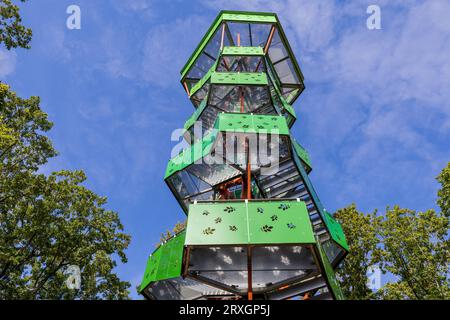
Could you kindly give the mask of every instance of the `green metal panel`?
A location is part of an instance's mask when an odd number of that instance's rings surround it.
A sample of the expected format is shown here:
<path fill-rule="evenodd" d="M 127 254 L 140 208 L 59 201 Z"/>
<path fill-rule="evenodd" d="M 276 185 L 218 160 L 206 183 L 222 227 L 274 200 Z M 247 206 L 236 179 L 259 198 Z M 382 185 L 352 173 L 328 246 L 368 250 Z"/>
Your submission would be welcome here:
<path fill-rule="evenodd" d="M 248 243 L 247 212 L 245 202 L 217 202 L 215 203 L 203 203 L 191 204 L 189 207 L 186 236 L 186 245 L 203 245 L 208 244 L 227 245 L 239 243 Z"/>
<path fill-rule="evenodd" d="M 280 135 L 289 135 L 289 129 L 287 125 L 286 120 L 283 116 L 267 115 L 244 114 L 232 113 L 220 113 L 216 121 L 215 126 L 219 131 L 228 132 L 259 133 L 276 133 Z"/>
<path fill-rule="evenodd" d="M 217 66 L 219 59 L 217 59 L 215 63 L 213 65 L 203 77 L 191 88 L 190 92 L 190 96 L 194 95 L 197 91 L 201 89 L 206 82 L 210 79 L 212 74 L 215 70 Z"/>
<path fill-rule="evenodd" d="M 204 99 L 196 110 L 191 116 L 185 123 L 184 125 L 184 129 L 188 130 L 189 128 L 193 126 L 200 116 L 206 107 L 207 105 L 207 99 Z"/>
<path fill-rule="evenodd" d="M 186 245 L 234 245 L 257 244 L 308 244 L 315 243 L 313 232 L 305 203 L 294 200 L 282 201 L 239 201 L 190 204 L 187 227 Z"/>
<path fill-rule="evenodd" d="M 152 255 L 150 255 L 148 259 L 146 268 L 142 282 L 141 281 L 140 291 L 144 290 L 148 285 L 149 284 L 156 279 L 157 271 L 158 273 L 159 262 L 161 255 L 161 250 L 157 249 Z"/>
<path fill-rule="evenodd" d="M 277 16 L 273 13 L 258 12 L 228 11 L 223 11 L 223 20 L 230 21 L 242 22 L 263 23 L 277 23 Z"/>
<path fill-rule="evenodd" d="M 297 154 L 304 163 L 311 169 L 312 169 L 312 167 L 309 155 L 307 151 L 293 138 L 291 138 L 294 148 Z"/>
<path fill-rule="evenodd" d="M 184 243 L 185 239 L 185 231 L 177 236 L 172 238 L 166 243 L 161 245 L 160 249 L 161 251 L 161 256 L 159 262 L 159 266 L 155 281 L 173 278 L 181 275 L 182 260 Z"/>
<path fill-rule="evenodd" d="M 255 244 L 304 243 L 315 243 L 313 231 L 305 203 L 300 201 L 284 201 L 248 202 L 248 215 L 249 233 L 250 243 Z"/>
<path fill-rule="evenodd" d="M 226 56 L 224 55 L 231 56 L 262 56 L 264 55 L 263 48 L 259 47 L 254 47 L 242 46 L 238 47 L 236 46 L 225 46 L 222 51 L 222 56 Z"/>
<path fill-rule="evenodd" d="M 282 103 L 283 107 L 290 115 L 296 119 L 296 113 L 294 109 L 285 99 L 281 94 L 280 92 L 279 95 L 279 96 Z"/>
<path fill-rule="evenodd" d="M 321 261 L 324 268 L 326 278 L 327 278 L 329 286 L 329 288 L 332 292 L 335 299 L 340 300 L 344 300 L 345 298 L 338 282 L 334 271 L 326 255 L 324 250 L 320 244 L 319 242 L 317 246 Z"/>
<path fill-rule="evenodd" d="M 196 142 L 184 150 L 177 156 L 171 159 L 168 164 L 164 178 L 165 179 L 177 172 L 182 170 L 209 154 L 216 139 L 217 131 L 214 130 L 208 134 L 200 140 Z"/>
<path fill-rule="evenodd" d="M 186 234 L 187 232 L 183 231 L 163 244 L 149 257 L 144 277 L 141 283 L 140 290 L 143 290 L 152 282 L 164 280 L 179 277 L 181 274 L 183 251 Z"/>
<path fill-rule="evenodd" d="M 325 212 L 325 223 L 331 235 L 332 239 L 336 242 L 343 248 L 348 251 L 349 250 L 345 235 L 343 231 L 342 227 L 339 222 L 336 221 L 332 216 L 332 215 L 327 212 Z"/>
<path fill-rule="evenodd" d="M 244 72 L 239 73 L 237 72 L 213 72 L 211 75 L 211 84 L 222 85 L 257 85 L 261 86 L 268 85 L 268 81 L 267 78 L 266 73 L 260 72 L 262 73 Z"/>

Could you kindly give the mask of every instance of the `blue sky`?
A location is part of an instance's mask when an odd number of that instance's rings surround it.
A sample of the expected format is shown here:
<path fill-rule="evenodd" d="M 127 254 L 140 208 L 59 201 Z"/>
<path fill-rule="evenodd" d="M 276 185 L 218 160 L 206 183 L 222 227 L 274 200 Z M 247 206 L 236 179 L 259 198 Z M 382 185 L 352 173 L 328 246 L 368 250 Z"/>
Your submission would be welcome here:
<path fill-rule="evenodd" d="M 127 231 L 134 238 L 127 252 L 129 263 L 118 267 L 119 275 L 133 283 L 132 293 L 135 298 L 134 285 L 140 282 L 148 254 L 153 250 L 161 232 L 185 217 L 163 180 L 164 170 L 175 142 L 170 141 L 172 131 L 180 127 L 194 110 L 179 82 L 179 71 L 221 8 L 277 12 L 305 76 L 306 89 L 294 106 L 299 116 L 292 133 L 310 152 L 314 168 L 311 177 L 319 196 L 330 212 L 355 202 L 360 210 L 367 212 L 395 204 L 419 210 L 436 207 L 437 175 L 450 159 L 450 21 L 447 16 L 450 6 L 449 1 L 359 1 L 316 0 L 312 1 L 254 1 L 206 0 L 202 1 L 110 0 L 35 0 L 23 5 L 23 20 L 34 32 L 32 50 L 0 51 L 0 79 L 9 84 L 21 97 L 41 96 L 41 105 L 55 124 L 50 135 L 61 155 L 41 169 L 46 172 L 62 169 L 84 169 L 88 176 L 87 186 L 109 199 L 108 208 L 118 211 Z M 368 30 L 366 9 L 371 3 L 381 6 L 382 30 Z M 82 30 L 68 30 L 66 8 L 71 4 L 79 5 L 82 13 Z"/>

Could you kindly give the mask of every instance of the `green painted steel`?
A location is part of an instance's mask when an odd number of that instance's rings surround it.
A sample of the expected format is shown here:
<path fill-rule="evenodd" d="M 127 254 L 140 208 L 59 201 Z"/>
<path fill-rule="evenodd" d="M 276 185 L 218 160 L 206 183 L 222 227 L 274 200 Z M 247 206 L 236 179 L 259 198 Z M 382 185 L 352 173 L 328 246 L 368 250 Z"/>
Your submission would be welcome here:
<path fill-rule="evenodd" d="M 228 245 L 242 243 L 248 243 L 247 211 L 245 202 L 236 202 L 232 203 L 226 202 L 219 202 L 215 203 L 204 203 L 190 204 L 186 232 L 186 245 L 205 245 L 209 244 L 224 245 Z"/>
<path fill-rule="evenodd" d="M 213 72 L 211 75 L 211 84 L 220 85 L 248 85 L 267 86 L 268 82 L 266 74 L 262 72 L 261 73 L 243 72 Z"/>
<path fill-rule="evenodd" d="M 215 126 L 219 131 L 228 132 L 258 133 L 262 133 L 284 135 L 289 135 L 289 129 L 287 125 L 286 120 L 283 116 L 267 115 L 244 114 L 232 113 L 220 113 L 216 121 Z"/>
<path fill-rule="evenodd" d="M 191 88 L 190 92 L 190 96 L 192 96 L 204 86 L 210 79 L 212 74 L 214 73 L 217 66 L 218 60 L 217 60 L 204 76 Z"/>
<path fill-rule="evenodd" d="M 263 48 L 259 47 L 253 47 L 239 46 L 241 47 L 233 46 L 225 46 L 222 51 L 222 56 L 262 56 L 264 55 Z"/>
<path fill-rule="evenodd" d="M 344 235 L 343 229 L 339 222 L 338 222 L 334 219 L 330 213 L 326 212 L 325 213 L 325 223 L 330 233 L 333 240 L 337 243 L 344 249 L 347 251 L 349 250 L 348 245 L 345 234 Z"/>
<path fill-rule="evenodd" d="M 318 243 L 316 247 L 317 247 L 320 258 L 320 259 L 322 263 L 329 287 L 335 299 L 339 300 L 343 300 L 345 299 L 344 295 L 336 278 L 335 272 L 334 272 L 333 268 L 330 263 L 327 256 L 326 256 L 325 252 L 320 243 Z"/>
<path fill-rule="evenodd" d="M 325 209 L 318 196 L 312 184 L 306 171 L 300 162 L 299 158 L 295 153 L 294 159 L 301 176 L 312 197 L 314 203 L 322 220 L 326 226 L 333 240 L 339 244 L 343 248 L 348 251 L 348 246 L 346 240 L 345 234 L 343 232 L 342 226 L 335 220 L 331 216 Z"/>
<path fill-rule="evenodd" d="M 143 291 L 156 277 L 159 265 L 159 261 L 161 256 L 161 250 L 156 250 L 153 254 L 149 256 L 144 276 L 141 282 L 140 291 Z"/>
<path fill-rule="evenodd" d="M 228 21 L 242 22 L 263 23 L 277 23 L 278 19 L 274 13 L 258 12 L 248 12 L 240 11 L 242 12 L 234 11 L 223 11 L 223 20 Z"/>
<path fill-rule="evenodd" d="M 181 276 L 183 252 L 186 235 L 185 230 L 163 244 L 156 250 L 153 253 L 148 260 L 146 270 L 140 287 L 140 291 L 144 290 L 151 282 L 159 281 L 174 278 Z"/>
<path fill-rule="evenodd" d="M 279 97 L 282 103 L 283 107 L 292 117 L 296 119 L 296 113 L 294 109 L 280 94 Z"/>
<path fill-rule="evenodd" d="M 196 110 L 191 116 L 185 123 L 184 125 L 184 129 L 187 130 L 194 125 L 196 121 L 197 121 L 207 105 L 207 99 L 204 99 Z"/>
<path fill-rule="evenodd" d="M 205 75 L 202 79 L 193 86 L 190 92 L 190 96 L 192 96 L 204 86 L 209 80 L 211 84 L 222 85 L 254 85 L 261 86 L 268 85 L 267 77 L 265 73 L 237 72 L 214 72 L 216 66 L 213 66 Z"/>
<path fill-rule="evenodd" d="M 249 200 L 251 201 L 210 202 L 191 204 L 189 211 L 185 244 L 191 246 L 214 245 L 283 244 L 314 244 L 315 240 L 307 209 L 304 202 L 293 200 L 273 201 L 265 201 Z"/>
<path fill-rule="evenodd" d="M 294 148 L 297 154 L 300 158 L 309 168 L 308 172 L 312 170 L 312 166 L 308 152 L 294 139 L 292 138 L 291 140 Z"/>
<path fill-rule="evenodd" d="M 270 72 L 268 72 L 267 75 L 271 82 L 271 85 L 275 91 L 275 93 L 280 100 L 283 108 L 288 112 L 293 119 L 292 125 L 295 121 L 297 117 L 294 109 L 284 98 L 281 93 L 278 82 Z M 275 99 L 275 96 L 271 98 Z"/>
<path fill-rule="evenodd" d="M 252 202 L 248 202 L 248 219 L 251 244 L 273 244 L 289 243 L 293 244 L 300 243 L 315 243 L 315 239 L 305 202 L 300 201 L 284 201 Z"/>
<path fill-rule="evenodd" d="M 164 178 L 165 179 L 174 174 L 182 170 L 209 154 L 211 151 L 217 135 L 217 131 L 213 131 L 207 135 L 200 140 L 195 143 L 184 150 L 177 156 L 171 159 L 168 164 Z"/>
<path fill-rule="evenodd" d="M 203 51 L 211 39 L 217 31 L 221 25 L 223 21 L 240 21 L 258 23 L 278 23 L 278 18 L 277 20 L 276 14 L 271 13 L 253 12 L 225 11 L 221 11 L 212 24 L 204 36 L 199 44 L 190 57 L 187 62 L 184 66 L 181 71 L 181 75 L 182 79 L 186 76 L 189 71 Z"/>

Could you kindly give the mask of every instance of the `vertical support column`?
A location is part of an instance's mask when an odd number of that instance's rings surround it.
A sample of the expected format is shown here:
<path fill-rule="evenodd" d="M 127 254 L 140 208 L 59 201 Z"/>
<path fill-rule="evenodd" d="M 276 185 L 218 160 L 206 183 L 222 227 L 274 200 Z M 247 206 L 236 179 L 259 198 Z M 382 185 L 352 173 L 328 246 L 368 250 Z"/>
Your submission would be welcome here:
<path fill-rule="evenodd" d="M 240 95 L 240 112 L 243 113 L 244 113 L 245 102 L 244 97 L 244 91 L 242 87 L 239 87 Z"/>
<path fill-rule="evenodd" d="M 246 142 L 246 146 L 247 162 L 246 175 L 247 181 L 246 185 L 247 185 L 247 198 L 249 201 L 252 197 L 251 190 L 252 192 L 251 181 L 251 172 L 250 151 L 249 140 L 247 137 Z"/>
<path fill-rule="evenodd" d="M 253 298 L 252 281 L 252 247 L 249 245 L 247 248 L 247 262 L 248 280 L 248 295 L 247 297 L 249 301 L 254 299 Z"/>
<path fill-rule="evenodd" d="M 188 87 L 186 83 L 186 81 L 184 81 L 183 84 L 185 90 L 188 95 L 189 96 L 190 96 L 190 92 Z"/>
<path fill-rule="evenodd" d="M 264 53 L 268 53 L 267 52 L 271 44 L 275 30 L 275 25 L 272 25 L 272 27 L 266 44 L 264 48 Z"/>

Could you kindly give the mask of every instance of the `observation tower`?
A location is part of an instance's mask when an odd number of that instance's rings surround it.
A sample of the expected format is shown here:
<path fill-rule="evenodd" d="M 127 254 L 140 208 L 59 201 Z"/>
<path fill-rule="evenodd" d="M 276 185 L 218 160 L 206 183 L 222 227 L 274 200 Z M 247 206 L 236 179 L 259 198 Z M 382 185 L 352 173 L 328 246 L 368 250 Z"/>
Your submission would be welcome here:
<path fill-rule="evenodd" d="M 164 179 L 187 217 L 186 229 L 163 243 L 150 255 L 139 292 L 148 299 L 156 300 L 233 299 L 261 300 L 266 299 L 344 299 L 335 275 L 335 270 L 347 253 L 348 246 L 341 226 L 323 206 L 308 176 L 312 169 L 308 153 L 289 132 L 297 118 L 293 105 L 304 89 L 304 79 L 276 13 L 221 11 L 181 71 L 181 83 L 195 111 L 185 124 L 184 138 L 189 146 L 169 161 Z"/>

